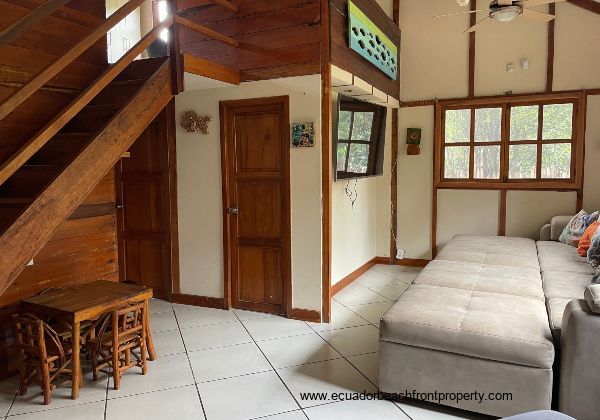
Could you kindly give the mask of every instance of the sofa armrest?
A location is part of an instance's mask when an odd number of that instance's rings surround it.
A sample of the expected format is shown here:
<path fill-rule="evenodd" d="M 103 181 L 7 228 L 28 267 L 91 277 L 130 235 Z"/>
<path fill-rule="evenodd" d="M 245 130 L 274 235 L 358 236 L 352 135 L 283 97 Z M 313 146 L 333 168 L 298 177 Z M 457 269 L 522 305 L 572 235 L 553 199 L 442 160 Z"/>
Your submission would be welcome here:
<path fill-rule="evenodd" d="M 552 240 L 551 231 L 551 224 L 545 224 L 540 230 L 540 241 L 550 241 Z"/>
<path fill-rule="evenodd" d="M 540 241 L 558 241 L 559 238 L 564 229 L 569 223 L 573 216 L 563 215 L 561 216 L 556 216 L 552 218 L 550 223 L 543 226 L 540 231 Z"/>
<path fill-rule="evenodd" d="M 600 346 L 600 315 L 593 312 L 588 305 L 585 300 L 572 300 L 566 307 L 562 322 L 561 339 L 560 391 L 559 406 L 560 411 L 580 420 L 596 419 L 600 409 L 600 399 L 596 397 L 600 388 L 600 376 L 597 372 L 600 368 L 600 360 L 598 356 L 598 350 Z"/>
<path fill-rule="evenodd" d="M 585 291 L 584 297 L 588 306 L 593 313 L 600 315 L 600 284 L 595 284 L 587 287 Z"/>

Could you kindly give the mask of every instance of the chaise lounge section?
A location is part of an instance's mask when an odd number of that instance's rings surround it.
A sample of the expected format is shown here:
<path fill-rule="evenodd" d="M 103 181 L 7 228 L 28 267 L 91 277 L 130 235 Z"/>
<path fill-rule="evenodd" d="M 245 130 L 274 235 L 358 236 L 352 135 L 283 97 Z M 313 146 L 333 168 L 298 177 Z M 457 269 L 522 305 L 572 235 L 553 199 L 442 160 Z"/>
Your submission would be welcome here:
<path fill-rule="evenodd" d="M 554 348 L 548 321 L 535 242 L 529 239 L 496 237 L 456 236 L 422 272 L 413 284 L 382 318 L 380 337 L 380 389 L 385 392 L 400 392 L 416 390 L 421 393 L 471 393 L 476 391 L 485 394 L 485 401 L 466 400 L 441 402 L 458 408 L 498 416 L 507 416 L 538 409 L 549 409 L 551 405 L 553 376 Z M 501 393 L 512 394 L 512 401 L 502 400 Z"/>
<path fill-rule="evenodd" d="M 414 395 L 415 390 L 419 398 L 466 410 L 501 417 L 532 411 L 550 409 L 552 405 L 554 369 L 560 366 L 560 410 L 581 420 L 593 419 L 600 410 L 600 401 L 595 396 L 600 386 L 600 376 L 593 368 L 600 342 L 600 311 L 600 286 L 590 286 L 594 271 L 585 258 L 579 256 L 576 248 L 556 241 L 571 216 L 558 216 L 542 229 L 540 243 L 527 238 L 456 236 L 420 274 L 409 288 L 381 319 L 379 386 L 382 392 Z M 451 398 L 458 393 L 468 396 L 475 392 L 481 393 L 479 398 Z M 555 364 L 555 354 L 560 363 Z"/>

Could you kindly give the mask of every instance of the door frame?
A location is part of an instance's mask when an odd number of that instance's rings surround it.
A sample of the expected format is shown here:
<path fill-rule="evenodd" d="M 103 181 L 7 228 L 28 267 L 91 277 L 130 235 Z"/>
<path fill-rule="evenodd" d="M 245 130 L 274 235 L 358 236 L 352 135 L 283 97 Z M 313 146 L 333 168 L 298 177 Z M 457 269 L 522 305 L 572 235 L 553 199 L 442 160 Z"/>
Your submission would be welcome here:
<path fill-rule="evenodd" d="M 233 265 L 231 249 L 233 245 L 231 240 L 232 224 L 232 217 L 227 210 L 233 205 L 229 186 L 231 165 L 234 151 L 230 150 L 231 139 L 228 138 L 227 122 L 233 110 L 242 107 L 264 105 L 281 105 L 283 110 L 283 121 L 281 125 L 282 142 L 281 143 L 283 160 L 282 165 L 283 186 L 282 199 L 283 197 L 282 261 L 283 293 L 284 302 L 283 307 L 285 317 L 290 317 L 292 313 L 292 285 L 291 262 L 291 195 L 290 172 L 290 129 L 289 96 L 270 97 L 225 101 L 220 102 L 221 173 L 222 177 L 223 242 L 224 272 L 224 305 L 226 310 L 232 308 L 232 291 L 233 283 L 232 271 Z"/>

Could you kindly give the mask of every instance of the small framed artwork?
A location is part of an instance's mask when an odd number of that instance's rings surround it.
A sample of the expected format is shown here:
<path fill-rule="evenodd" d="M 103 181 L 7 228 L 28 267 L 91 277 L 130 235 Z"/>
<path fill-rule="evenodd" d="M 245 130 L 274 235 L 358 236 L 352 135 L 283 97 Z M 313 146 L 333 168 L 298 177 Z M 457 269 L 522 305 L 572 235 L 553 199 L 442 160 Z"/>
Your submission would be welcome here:
<path fill-rule="evenodd" d="M 421 129 L 419 128 L 408 128 L 407 131 L 407 136 L 406 143 L 409 144 L 420 145 L 421 141 Z"/>
<path fill-rule="evenodd" d="M 311 147 L 315 147 L 315 127 L 313 122 L 306 122 L 304 123 L 292 123 L 291 138 L 292 136 L 292 148 Z"/>

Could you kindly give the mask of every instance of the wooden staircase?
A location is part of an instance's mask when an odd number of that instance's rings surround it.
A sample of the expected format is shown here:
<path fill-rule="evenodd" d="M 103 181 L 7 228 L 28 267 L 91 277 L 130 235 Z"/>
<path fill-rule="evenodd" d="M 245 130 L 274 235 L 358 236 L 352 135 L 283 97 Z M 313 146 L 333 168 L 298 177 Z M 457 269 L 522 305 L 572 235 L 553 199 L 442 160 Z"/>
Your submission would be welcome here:
<path fill-rule="evenodd" d="M 51 237 L 60 224 L 74 212 L 93 188 L 117 162 L 158 114 L 181 89 L 178 53 L 165 57 L 133 61 L 159 35 L 160 31 L 171 26 L 172 19 L 167 19 L 149 33 L 116 63 L 110 66 L 87 88 L 6 161 L 0 164 L 0 296 L 7 289 L 35 255 Z M 141 0 L 132 0 L 104 22 L 87 37 L 53 64 L 53 73 L 45 69 L 0 104 L 0 119 L 5 117 L 54 77 L 90 45 L 102 36 L 125 15 L 140 4 Z M 42 11 L 34 10 L 22 19 L 0 34 L 0 43 L 20 35 L 32 24 L 31 18 L 40 19 L 39 13 L 51 13 L 66 2 L 62 1 L 48 1 L 39 8 L 46 8 Z M 48 3 L 54 3 L 55 8 L 49 8 Z M 178 46 L 172 46 L 172 51 L 177 51 Z"/>

